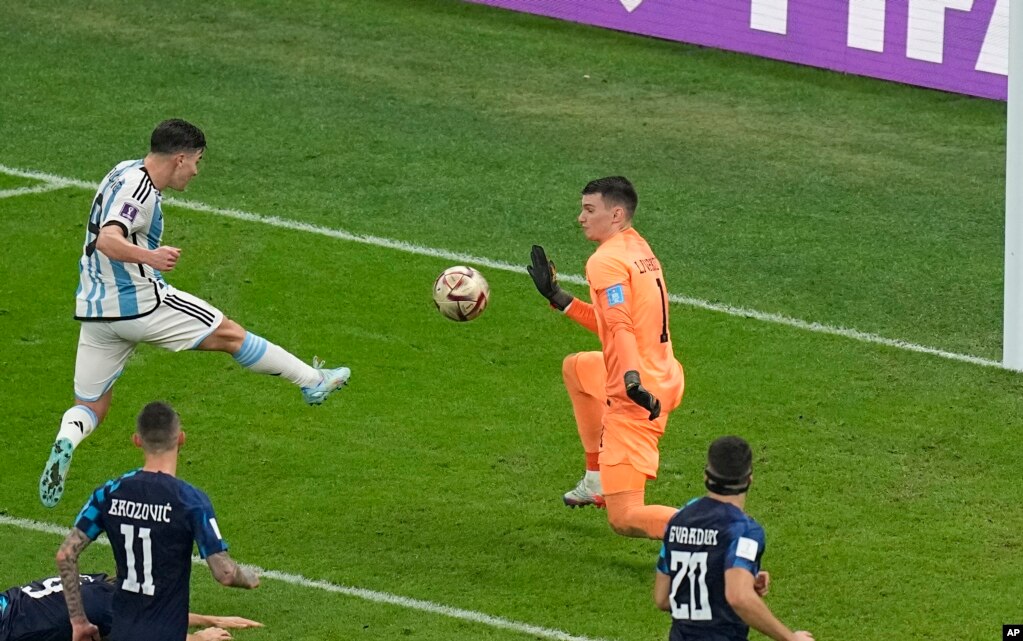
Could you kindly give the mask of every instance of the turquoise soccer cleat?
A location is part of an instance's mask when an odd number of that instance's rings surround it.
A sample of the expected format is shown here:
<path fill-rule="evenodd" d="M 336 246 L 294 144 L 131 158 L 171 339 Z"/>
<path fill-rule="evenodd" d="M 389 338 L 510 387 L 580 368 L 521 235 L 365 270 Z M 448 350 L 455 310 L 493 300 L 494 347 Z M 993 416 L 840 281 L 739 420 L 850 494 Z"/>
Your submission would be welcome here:
<path fill-rule="evenodd" d="M 322 378 L 320 383 L 315 386 L 302 388 L 303 398 L 308 405 L 320 405 L 333 392 L 346 385 L 351 375 L 350 369 L 346 367 L 327 369 L 323 368 L 324 362 L 315 356 L 311 365 L 320 372 Z"/>
<path fill-rule="evenodd" d="M 54 444 L 39 482 L 39 497 L 42 504 L 49 509 L 55 507 L 61 500 L 74 449 L 70 440 L 66 438 L 60 438 Z"/>

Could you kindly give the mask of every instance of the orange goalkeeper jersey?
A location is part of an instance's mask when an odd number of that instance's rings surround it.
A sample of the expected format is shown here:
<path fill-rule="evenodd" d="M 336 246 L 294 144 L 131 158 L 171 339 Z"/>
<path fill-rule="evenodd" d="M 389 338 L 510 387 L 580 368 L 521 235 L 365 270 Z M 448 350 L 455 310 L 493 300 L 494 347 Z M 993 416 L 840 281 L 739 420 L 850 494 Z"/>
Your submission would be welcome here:
<path fill-rule="evenodd" d="M 586 263 L 586 277 L 590 287 L 591 306 L 577 299 L 567 310 L 568 315 L 585 326 L 591 326 L 590 318 L 594 318 L 597 332 L 601 342 L 607 374 L 607 395 L 613 410 L 630 408 L 634 403 L 625 395 L 624 372 L 635 369 L 640 373 L 642 385 L 661 400 L 664 411 L 674 409 L 681 401 L 684 384 L 683 368 L 674 356 L 669 329 L 668 292 L 660 265 L 648 244 L 637 231 L 629 227 L 602 243 Z"/>

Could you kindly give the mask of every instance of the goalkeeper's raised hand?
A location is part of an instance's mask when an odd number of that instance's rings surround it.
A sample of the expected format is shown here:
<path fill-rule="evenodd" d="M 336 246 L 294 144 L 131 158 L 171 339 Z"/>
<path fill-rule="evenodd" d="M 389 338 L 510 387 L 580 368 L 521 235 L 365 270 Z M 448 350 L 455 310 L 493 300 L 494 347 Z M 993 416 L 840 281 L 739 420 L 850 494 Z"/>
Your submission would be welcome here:
<path fill-rule="evenodd" d="M 533 245 L 531 255 L 531 265 L 527 266 L 527 270 L 539 292 L 548 299 L 551 305 L 559 310 L 563 311 L 573 302 L 574 297 L 560 288 L 557 281 L 556 269 L 554 263 L 549 261 L 543 248 L 538 245 Z"/>
<path fill-rule="evenodd" d="M 627 396 L 634 402 L 649 411 L 649 420 L 655 420 L 660 414 L 661 406 L 660 401 L 641 385 L 639 372 L 635 370 L 625 372 L 624 379 Z"/>

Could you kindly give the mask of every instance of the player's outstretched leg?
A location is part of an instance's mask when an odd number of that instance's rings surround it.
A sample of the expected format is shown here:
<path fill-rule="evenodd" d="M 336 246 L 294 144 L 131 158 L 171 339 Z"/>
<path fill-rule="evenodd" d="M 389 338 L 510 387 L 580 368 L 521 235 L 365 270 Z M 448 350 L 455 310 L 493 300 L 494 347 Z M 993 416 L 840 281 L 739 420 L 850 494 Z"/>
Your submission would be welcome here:
<path fill-rule="evenodd" d="M 322 361 L 314 357 L 312 366 L 302 362 L 299 358 L 266 339 L 249 331 L 244 331 L 237 323 L 224 319 L 225 324 L 229 323 L 241 333 L 240 345 L 233 350 L 228 347 L 222 351 L 230 353 L 238 364 L 255 372 L 277 376 L 290 380 L 302 388 L 302 398 L 310 405 L 319 405 L 332 393 L 342 389 L 352 375 L 352 371 L 346 367 L 324 368 Z M 209 349 L 216 343 L 206 341 L 198 348 Z M 218 338 L 215 332 L 207 340 Z M 227 334 L 232 328 L 228 328 L 222 333 Z"/>
<path fill-rule="evenodd" d="M 87 436 L 95 429 L 99 421 L 93 410 L 84 405 L 76 405 L 65 412 L 60 428 L 41 476 L 39 484 L 39 497 L 42 504 L 49 508 L 55 507 L 61 500 L 74 449 Z"/>
<path fill-rule="evenodd" d="M 231 319 L 224 318 L 216 330 L 200 343 L 199 349 L 229 352 L 239 364 L 254 372 L 279 376 L 299 386 L 305 401 L 311 405 L 321 404 L 329 395 L 345 386 L 352 374 L 348 367 L 324 368 L 322 361 L 314 357 L 312 365 L 306 364 L 289 352 L 259 336 L 247 331 Z"/>

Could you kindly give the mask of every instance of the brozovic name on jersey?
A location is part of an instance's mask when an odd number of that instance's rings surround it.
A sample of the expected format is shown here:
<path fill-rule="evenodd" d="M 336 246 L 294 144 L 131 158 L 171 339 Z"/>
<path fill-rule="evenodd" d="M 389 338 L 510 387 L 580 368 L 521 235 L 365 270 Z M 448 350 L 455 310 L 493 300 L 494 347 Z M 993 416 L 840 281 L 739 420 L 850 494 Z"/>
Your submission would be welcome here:
<path fill-rule="evenodd" d="M 170 514 L 172 510 L 172 506 L 168 503 L 163 505 L 157 505 L 145 503 L 140 503 L 128 500 L 116 499 L 112 499 L 108 515 L 117 516 L 139 520 L 146 520 L 159 522 L 170 523 Z"/>

